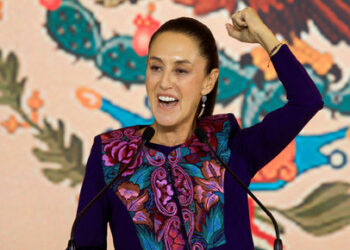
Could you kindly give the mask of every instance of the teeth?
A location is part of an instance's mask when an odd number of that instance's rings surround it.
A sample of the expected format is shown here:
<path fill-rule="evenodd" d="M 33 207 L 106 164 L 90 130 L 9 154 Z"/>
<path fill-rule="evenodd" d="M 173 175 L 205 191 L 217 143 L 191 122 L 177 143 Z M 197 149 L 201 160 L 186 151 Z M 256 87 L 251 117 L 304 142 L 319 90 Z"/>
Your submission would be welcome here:
<path fill-rule="evenodd" d="M 176 101 L 176 99 L 172 97 L 166 96 L 159 96 L 159 100 L 166 102 Z"/>

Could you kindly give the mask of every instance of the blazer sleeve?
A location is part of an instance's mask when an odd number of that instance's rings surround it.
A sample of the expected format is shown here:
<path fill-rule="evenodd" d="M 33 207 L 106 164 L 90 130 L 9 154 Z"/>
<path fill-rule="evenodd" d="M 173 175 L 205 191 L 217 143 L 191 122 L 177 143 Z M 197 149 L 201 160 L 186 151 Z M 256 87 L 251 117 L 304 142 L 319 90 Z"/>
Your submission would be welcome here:
<path fill-rule="evenodd" d="M 107 223 L 109 220 L 109 208 L 107 196 L 106 192 L 81 218 L 76 227 L 75 236 L 76 243 L 79 250 L 106 249 L 107 245 L 106 237 L 107 235 Z M 95 196 L 105 185 L 102 170 L 102 157 L 101 140 L 100 136 L 95 136 L 92 148 L 87 162 L 85 174 L 80 194 L 77 214 L 95 197 Z"/>
<path fill-rule="evenodd" d="M 261 122 L 251 127 L 238 130 L 232 138 L 230 145 L 233 154 L 237 154 L 243 157 L 249 165 L 249 170 L 251 177 L 285 148 L 298 134 L 308 122 L 324 105 L 321 95 L 316 86 L 302 65 L 291 52 L 288 46 L 285 43 L 271 58 L 279 79 L 282 83 L 285 90 L 288 102 L 280 108 L 267 114 Z"/>

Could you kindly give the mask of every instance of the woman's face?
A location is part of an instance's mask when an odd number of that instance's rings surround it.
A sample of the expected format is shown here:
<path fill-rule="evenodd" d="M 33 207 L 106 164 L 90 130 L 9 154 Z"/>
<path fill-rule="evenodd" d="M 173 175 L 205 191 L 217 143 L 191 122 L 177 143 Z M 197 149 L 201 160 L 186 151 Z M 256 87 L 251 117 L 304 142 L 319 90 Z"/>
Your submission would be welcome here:
<path fill-rule="evenodd" d="M 193 123 L 197 108 L 201 98 L 201 95 L 205 95 L 209 93 L 215 84 L 215 80 L 206 75 L 205 69 L 206 65 L 206 59 L 201 56 L 196 42 L 190 37 L 181 33 L 165 32 L 156 37 L 151 46 L 148 56 L 146 75 L 146 88 L 152 112 L 155 118 L 156 123 L 161 126 L 173 127 L 179 125 L 189 125 Z"/>

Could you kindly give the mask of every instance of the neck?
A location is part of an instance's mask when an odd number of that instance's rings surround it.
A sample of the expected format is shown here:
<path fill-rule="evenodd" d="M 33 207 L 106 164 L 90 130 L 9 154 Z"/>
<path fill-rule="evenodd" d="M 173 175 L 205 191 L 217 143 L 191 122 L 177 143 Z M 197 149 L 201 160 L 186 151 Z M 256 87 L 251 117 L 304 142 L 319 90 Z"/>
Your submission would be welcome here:
<path fill-rule="evenodd" d="M 155 122 L 151 125 L 155 130 L 155 134 L 153 138 L 151 140 L 152 143 L 154 143 L 166 146 L 174 146 L 182 144 L 192 135 L 195 128 L 196 122 L 194 122 L 190 124 L 185 124 L 181 126 L 175 126 L 169 127 L 161 126 Z"/>

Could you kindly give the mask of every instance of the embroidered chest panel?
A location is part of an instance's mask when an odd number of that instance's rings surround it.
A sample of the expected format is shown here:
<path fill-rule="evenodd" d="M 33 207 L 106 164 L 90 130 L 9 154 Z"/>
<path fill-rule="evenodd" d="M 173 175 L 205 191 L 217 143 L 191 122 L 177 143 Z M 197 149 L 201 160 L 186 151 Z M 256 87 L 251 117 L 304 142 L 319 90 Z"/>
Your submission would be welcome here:
<path fill-rule="evenodd" d="M 224 226 L 224 182 L 225 170 L 217 161 L 206 145 L 202 143 L 193 135 L 190 139 L 167 156 L 160 152 L 148 147 L 144 147 L 134 161 L 112 187 L 115 193 L 127 208 L 134 223 L 140 242 L 144 249 L 183 249 L 187 239 L 192 249 L 204 249 L 216 247 L 225 243 Z M 141 142 L 141 136 L 137 132 L 139 127 L 135 126 L 105 133 L 101 135 L 102 147 L 102 163 L 105 181 L 108 184 L 117 174 L 129 164 Z M 200 125 L 207 133 L 210 144 L 227 164 L 230 156 L 230 150 L 228 146 L 228 140 L 231 130 L 228 115 L 216 115 L 200 120 Z"/>

